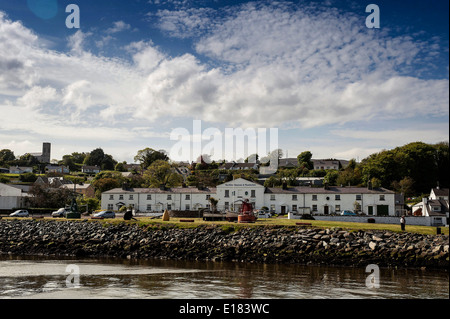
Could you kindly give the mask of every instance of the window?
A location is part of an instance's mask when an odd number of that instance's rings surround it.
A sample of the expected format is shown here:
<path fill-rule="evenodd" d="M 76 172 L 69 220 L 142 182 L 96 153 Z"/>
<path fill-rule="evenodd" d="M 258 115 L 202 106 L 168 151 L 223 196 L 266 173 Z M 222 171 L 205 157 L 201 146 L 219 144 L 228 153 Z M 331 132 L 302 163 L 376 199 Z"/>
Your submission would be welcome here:
<path fill-rule="evenodd" d="M 271 211 L 275 211 L 275 206 L 273 203 L 271 206 L 270 204 L 270 209 Z"/>
<path fill-rule="evenodd" d="M 312 199 L 313 201 L 317 201 L 317 195 L 312 195 Z"/>
<path fill-rule="evenodd" d="M 385 199 L 385 195 L 379 195 L 379 199 L 380 201 L 384 201 Z"/>
<path fill-rule="evenodd" d="M 228 198 L 229 196 L 229 190 L 225 190 L 225 197 Z"/>
<path fill-rule="evenodd" d="M 210 199 L 210 195 L 208 195 L 210 194 L 206 195 L 206 200 L 209 200 Z"/>
<path fill-rule="evenodd" d="M 110 195 L 109 198 L 109 200 L 114 200 L 114 195 Z"/>
<path fill-rule="evenodd" d="M 292 209 L 293 211 L 297 211 L 297 205 L 292 205 Z"/>
<path fill-rule="evenodd" d="M 293 201 L 297 201 L 297 195 L 292 195 L 292 199 Z"/>
<path fill-rule="evenodd" d="M 229 209 L 229 202 L 225 202 L 224 207 L 225 205 L 225 209 Z"/>
<path fill-rule="evenodd" d="M 107 207 L 108 210 L 113 210 L 113 204 L 108 204 Z"/>
<path fill-rule="evenodd" d="M 190 194 L 186 194 L 185 196 L 185 200 L 190 200 Z"/>
<path fill-rule="evenodd" d="M 335 208 L 336 212 L 340 212 L 341 210 L 340 205 L 336 205 Z"/>
<path fill-rule="evenodd" d="M 312 210 L 313 212 L 317 212 L 317 205 L 312 205 Z"/>
<path fill-rule="evenodd" d="M 186 204 L 185 206 L 185 210 L 190 210 L 190 204 Z"/>
<path fill-rule="evenodd" d="M 361 195 L 356 195 L 356 200 L 361 200 L 362 199 Z"/>
<path fill-rule="evenodd" d="M 150 194 L 147 195 L 147 200 L 151 200 L 152 199 L 152 195 Z"/>
<path fill-rule="evenodd" d="M 171 194 L 168 194 L 167 196 L 167 200 L 172 200 Z"/>
<path fill-rule="evenodd" d="M 271 201 L 275 201 L 275 195 L 271 195 L 270 198 Z"/>
<path fill-rule="evenodd" d="M 172 205 L 171 204 L 167 204 L 167 210 L 171 210 L 172 209 Z"/>
<path fill-rule="evenodd" d="M 335 195 L 335 200 L 340 200 L 340 195 Z"/>
<path fill-rule="evenodd" d="M 119 200 L 123 200 L 123 198 L 124 200 L 123 195 L 119 195 Z"/>
<path fill-rule="evenodd" d="M 251 190 L 251 197 L 256 197 L 256 191 L 255 190 Z"/>
<path fill-rule="evenodd" d="M 147 204 L 147 211 L 151 211 L 152 209 L 152 205 L 151 204 Z"/>
<path fill-rule="evenodd" d="M 129 195 L 129 200 L 133 200 L 133 195 Z"/>

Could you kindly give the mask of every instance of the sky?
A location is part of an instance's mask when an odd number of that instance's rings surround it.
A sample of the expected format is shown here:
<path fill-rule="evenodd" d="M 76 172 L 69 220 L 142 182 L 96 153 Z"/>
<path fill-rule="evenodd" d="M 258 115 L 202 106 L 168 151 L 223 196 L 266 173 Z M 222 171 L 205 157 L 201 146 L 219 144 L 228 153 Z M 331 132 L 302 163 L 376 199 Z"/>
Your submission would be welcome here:
<path fill-rule="evenodd" d="M 89 152 L 99 147 L 119 161 L 133 162 L 138 151 L 147 147 L 166 150 L 173 160 L 195 160 L 200 153 L 213 149 L 212 159 L 240 160 L 254 150 L 250 147 L 243 150 L 224 133 L 228 130 L 267 133 L 248 137 L 248 143 L 254 146 L 259 141 L 266 141 L 265 147 L 256 148 L 257 153 L 266 153 L 276 146 L 283 150 L 283 157 L 295 157 L 307 149 L 317 158 L 362 159 L 373 153 L 414 142 L 436 143 L 449 140 L 449 5 L 447 0 L 415 1 L 375 0 L 333 1 L 122 0 L 0 0 L 0 149 L 11 149 L 16 156 L 41 151 L 43 141 L 52 143 L 51 158 L 57 160 L 73 152 Z M 379 9 L 379 28 L 367 28 L 366 19 L 373 12 L 365 12 L 368 4 L 376 4 Z M 65 8 L 75 3 L 79 10 L 79 28 L 69 28 L 74 12 Z M 180 148 L 181 135 L 177 140 L 177 132 L 183 132 L 184 148 Z M 192 146 L 200 139 L 200 149 Z M 236 146 L 234 152 L 223 145 Z M 267 142 L 276 136 L 276 143 Z"/>

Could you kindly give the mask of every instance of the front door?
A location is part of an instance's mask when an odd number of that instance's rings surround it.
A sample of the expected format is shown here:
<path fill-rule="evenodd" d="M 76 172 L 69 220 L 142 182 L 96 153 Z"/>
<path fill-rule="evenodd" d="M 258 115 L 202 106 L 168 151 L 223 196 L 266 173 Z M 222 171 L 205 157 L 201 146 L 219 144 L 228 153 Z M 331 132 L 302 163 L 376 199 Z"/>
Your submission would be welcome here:
<path fill-rule="evenodd" d="M 286 206 L 281 206 L 281 215 L 284 215 L 286 212 Z"/>
<path fill-rule="evenodd" d="M 324 214 L 327 215 L 329 214 L 329 207 L 330 206 L 326 205 L 324 207 Z"/>

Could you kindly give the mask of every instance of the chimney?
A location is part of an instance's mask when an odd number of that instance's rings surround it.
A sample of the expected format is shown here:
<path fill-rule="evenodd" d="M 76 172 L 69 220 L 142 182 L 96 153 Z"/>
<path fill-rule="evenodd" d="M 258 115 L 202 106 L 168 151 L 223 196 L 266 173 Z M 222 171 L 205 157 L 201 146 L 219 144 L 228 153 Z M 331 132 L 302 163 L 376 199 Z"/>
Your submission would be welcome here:
<path fill-rule="evenodd" d="M 198 191 L 199 190 L 203 190 L 204 188 L 203 184 L 201 183 L 200 182 L 197 186 Z"/>
<path fill-rule="evenodd" d="M 122 185 L 122 190 L 128 190 L 128 184 L 124 182 Z"/>
<path fill-rule="evenodd" d="M 423 197 L 422 201 L 423 203 L 423 205 L 427 205 L 428 199 L 427 197 Z"/>
<path fill-rule="evenodd" d="M 368 185 L 368 189 L 371 190 L 373 189 L 372 184 L 373 183 L 369 180 L 367 184 Z"/>
<path fill-rule="evenodd" d="M 160 190 L 165 191 L 166 189 L 165 184 L 160 184 L 160 188 L 159 186 Z"/>

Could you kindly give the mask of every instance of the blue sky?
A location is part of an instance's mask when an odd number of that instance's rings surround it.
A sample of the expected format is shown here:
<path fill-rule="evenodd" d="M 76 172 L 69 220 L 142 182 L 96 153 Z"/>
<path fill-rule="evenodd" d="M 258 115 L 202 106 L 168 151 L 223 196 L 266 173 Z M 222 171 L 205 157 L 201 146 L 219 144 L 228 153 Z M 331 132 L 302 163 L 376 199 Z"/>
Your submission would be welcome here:
<path fill-rule="evenodd" d="M 193 134 L 193 120 L 202 120 L 202 129 L 213 128 L 222 133 L 227 128 L 278 128 L 278 145 L 290 158 L 309 149 L 315 158 L 363 158 L 374 152 L 416 141 L 435 143 L 448 140 L 449 126 L 448 1 L 279 1 L 99 0 L 93 1 L 77 0 L 0 0 L 0 106 L 2 117 L 0 124 L 0 149 L 9 148 L 17 155 L 39 151 L 44 140 L 52 143 L 52 158 L 57 159 L 73 152 L 87 152 L 100 147 L 120 161 L 132 162 L 138 150 L 148 147 L 169 151 L 177 141 L 170 139 L 170 133 L 179 127 Z M 367 29 L 365 7 L 372 2 L 380 7 L 380 29 Z M 80 29 L 66 28 L 66 6 L 72 3 L 80 7 Z M 212 158 L 234 159 L 231 153 L 218 152 Z M 185 160 L 195 159 L 199 154 L 193 154 Z M 249 154 L 236 154 L 235 160 Z"/>

